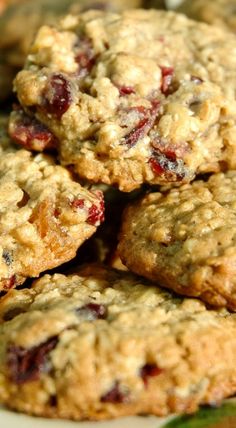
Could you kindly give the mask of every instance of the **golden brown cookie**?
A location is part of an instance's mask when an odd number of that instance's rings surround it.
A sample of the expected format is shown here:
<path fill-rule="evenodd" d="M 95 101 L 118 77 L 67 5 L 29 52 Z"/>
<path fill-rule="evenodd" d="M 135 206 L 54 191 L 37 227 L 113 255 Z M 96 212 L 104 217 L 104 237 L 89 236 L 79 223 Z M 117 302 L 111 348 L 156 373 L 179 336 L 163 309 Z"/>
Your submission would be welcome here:
<path fill-rule="evenodd" d="M 95 11 L 65 18 L 58 28 L 45 26 L 41 28 L 33 44 L 24 70 L 17 75 L 15 86 L 19 100 L 29 118 L 36 118 L 48 127 L 58 140 L 58 149 L 62 165 L 69 165 L 82 177 L 89 180 L 118 186 L 122 191 L 129 192 L 145 183 L 154 184 L 170 182 L 187 182 L 192 180 L 196 174 L 217 171 L 226 166 L 231 169 L 236 167 L 236 147 L 234 143 L 236 136 L 236 104 L 235 100 L 236 78 L 236 37 L 217 28 L 193 21 L 172 12 L 149 10 L 135 10 L 117 14 Z M 10 131 L 11 137 L 21 143 L 17 135 L 22 120 L 17 111 L 11 117 Z M 38 149 L 33 140 L 27 146 L 32 149 Z M 45 142 L 39 149 L 48 149 Z"/>
<path fill-rule="evenodd" d="M 144 280 L 133 275 L 91 265 L 72 276 L 56 275 L 52 276 L 46 275 L 34 283 L 31 289 L 10 291 L 0 302 L 0 317 L 4 322 L 0 327 L 0 402 L 15 410 L 40 416 L 66 418 L 100 420 L 128 415 L 145 414 L 166 415 L 170 413 L 194 412 L 200 404 L 218 405 L 224 397 L 232 395 L 236 392 L 236 317 L 225 310 L 210 310 L 200 301 L 188 298 L 179 298 L 154 286 Z"/>
<path fill-rule="evenodd" d="M 236 311 L 236 171 L 212 175 L 207 181 L 198 181 L 161 193 L 151 193 L 125 211 L 118 249 L 122 260 L 129 269 L 179 293 L 190 296 L 198 297 L 215 306 L 225 306 L 232 310 Z"/>
<path fill-rule="evenodd" d="M 57 266 L 73 258 L 81 244 L 93 234 L 103 219 L 104 211 L 102 192 L 90 192 L 73 179 L 66 169 L 56 164 L 53 158 L 41 154 L 34 156 L 28 151 L 15 146 L 6 135 L 4 127 L 1 123 L 0 130 L 0 291 L 5 291 L 24 282 L 26 278 L 38 276 L 42 272 Z M 32 131 L 41 138 L 50 139 L 52 134 L 44 127 L 35 121 Z"/>

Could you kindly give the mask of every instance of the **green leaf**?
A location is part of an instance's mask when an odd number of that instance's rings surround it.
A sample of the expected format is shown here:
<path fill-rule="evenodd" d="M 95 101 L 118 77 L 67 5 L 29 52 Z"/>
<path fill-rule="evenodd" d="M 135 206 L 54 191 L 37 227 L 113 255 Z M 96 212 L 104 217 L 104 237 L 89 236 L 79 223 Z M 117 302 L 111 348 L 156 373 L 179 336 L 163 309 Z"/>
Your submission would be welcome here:
<path fill-rule="evenodd" d="M 194 416 L 186 415 L 178 417 L 166 424 L 163 428 L 211 428 L 215 424 L 221 422 L 225 418 L 234 416 L 236 417 L 236 403 L 230 402 L 226 403 L 219 408 L 214 408 L 205 407 L 199 410 Z M 236 419 L 235 420 L 235 427 L 236 425 Z"/>

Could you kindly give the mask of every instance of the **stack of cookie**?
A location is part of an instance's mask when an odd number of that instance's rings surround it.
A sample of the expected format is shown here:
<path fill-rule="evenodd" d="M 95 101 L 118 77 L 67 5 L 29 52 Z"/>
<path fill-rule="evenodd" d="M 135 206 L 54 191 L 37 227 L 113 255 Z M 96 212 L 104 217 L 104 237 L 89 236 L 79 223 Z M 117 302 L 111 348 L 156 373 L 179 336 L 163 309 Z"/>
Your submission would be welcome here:
<path fill-rule="evenodd" d="M 14 80 L 15 101 L 10 115 L 0 118 L 0 252 L 0 403 L 18 411 L 49 417 L 98 420 L 126 415 L 142 414 L 167 415 L 171 413 L 193 413 L 203 404 L 218 405 L 224 398 L 236 394 L 236 212 L 236 36 L 228 30 L 198 22 L 173 12 L 139 9 L 123 10 L 125 2 L 117 2 L 116 11 L 93 9 L 78 13 L 76 1 L 61 4 L 70 13 L 59 20 L 53 15 L 53 24 L 41 26 L 28 50 L 26 61 Z M 6 64 L 21 51 L 23 32 L 11 48 L 1 47 L 9 54 Z"/>

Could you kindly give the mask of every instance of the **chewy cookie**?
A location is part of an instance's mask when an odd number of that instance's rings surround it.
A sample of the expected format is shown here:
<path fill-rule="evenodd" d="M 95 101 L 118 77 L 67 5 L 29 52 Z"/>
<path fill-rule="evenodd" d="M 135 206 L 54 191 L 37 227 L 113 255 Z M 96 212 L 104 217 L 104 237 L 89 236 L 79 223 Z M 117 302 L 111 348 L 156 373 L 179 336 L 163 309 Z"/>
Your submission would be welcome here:
<path fill-rule="evenodd" d="M 193 412 L 202 404 L 219 404 L 223 398 L 236 393 L 236 317 L 225 310 L 209 310 L 202 302 L 187 298 L 179 298 L 148 284 L 145 280 L 126 273 L 121 273 L 96 266 L 90 266 L 71 276 L 57 275 L 52 276 L 46 275 L 34 283 L 31 289 L 11 290 L 0 302 L 0 317 L 4 322 L 0 327 L 0 401 L 11 408 L 31 414 L 72 419 L 104 419 L 127 415 L 144 414 L 166 415 L 173 412 Z"/>
<path fill-rule="evenodd" d="M 235 97 L 236 65 L 235 36 L 204 24 L 195 22 L 173 12 L 134 10 L 119 15 L 106 12 L 92 11 L 76 16 L 68 16 L 57 29 L 46 26 L 41 28 L 32 47 L 24 70 L 16 76 L 15 87 L 20 102 L 31 118 L 35 117 L 47 126 L 57 136 L 59 153 L 62 164 L 73 166 L 75 171 L 82 177 L 93 181 L 116 185 L 123 191 L 131 191 L 145 182 L 154 184 L 172 181 L 186 182 L 192 180 L 196 173 L 220 170 L 223 164 L 231 168 L 236 167 L 236 147 L 232 142 L 236 140 L 235 116 L 236 108 Z M 13 140 L 22 121 L 15 111 L 11 118 L 10 132 Z M 36 149 L 33 139 L 27 148 Z"/>
<path fill-rule="evenodd" d="M 103 219 L 104 206 L 103 205 L 102 192 L 91 192 L 81 187 L 79 183 L 73 180 L 69 172 L 64 168 L 55 164 L 51 157 L 42 155 L 33 156 L 29 151 L 15 147 L 5 134 L 4 124 L 1 118 L 0 135 L 0 291 L 4 291 L 23 283 L 26 278 L 38 276 L 40 272 L 57 266 L 73 258 L 79 246 L 96 231 L 97 227 Z M 35 122 L 32 131 L 36 131 L 40 138 L 50 138 L 46 128 Z"/>
<path fill-rule="evenodd" d="M 60 17 L 69 12 L 73 13 L 83 11 L 91 8 L 100 9 L 121 10 L 127 8 L 127 2 L 124 0 L 65 0 L 61 1 L 55 0 L 39 0 L 35 1 L 29 0 L 18 0 L 18 4 L 9 7 L 0 19 L 1 35 L 0 44 L 0 48 L 4 53 L 5 60 L 12 66 L 22 68 L 31 44 L 38 29 L 44 24 L 55 24 Z M 141 6 L 141 0 L 131 0 L 129 3 L 129 8 Z M 27 19 L 27 27 L 25 24 Z"/>
<path fill-rule="evenodd" d="M 197 181 L 163 193 L 152 193 L 145 197 L 139 202 L 128 208 L 124 213 L 122 229 L 120 235 L 119 252 L 123 262 L 132 270 L 184 295 L 199 297 L 209 303 L 216 306 L 225 306 L 232 310 L 236 311 L 236 171 L 212 175 L 207 181 Z"/>
<path fill-rule="evenodd" d="M 1 37 L 0 40 L 0 53 L 4 58 L 4 62 L 10 70 L 10 75 L 15 76 L 19 69 L 23 68 L 26 57 L 32 42 L 38 29 L 44 24 L 52 25 L 56 23 L 58 19 L 67 13 L 76 13 L 90 9 L 121 10 L 128 7 L 126 0 L 65 0 L 61 1 L 57 0 L 25 0 L 17 1 L 15 0 L 0 18 Z M 11 93 L 12 88 L 8 86 L 3 93 L 0 90 L 0 101 L 6 99 Z M 141 0 L 129 0 L 129 8 L 132 8 L 141 6 Z M 0 88 L 4 75 L 0 74 Z M 0 72 L 7 71 L 0 68 Z M 0 13 L 1 11 L 1 0 L 0 1 Z"/>
<path fill-rule="evenodd" d="M 222 28 L 236 32 L 236 4 L 235 0 L 216 0 L 212 1 L 200 0 L 187 0 L 179 7 L 178 11 L 187 14 L 190 18 L 205 22 L 222 27 Z"/>

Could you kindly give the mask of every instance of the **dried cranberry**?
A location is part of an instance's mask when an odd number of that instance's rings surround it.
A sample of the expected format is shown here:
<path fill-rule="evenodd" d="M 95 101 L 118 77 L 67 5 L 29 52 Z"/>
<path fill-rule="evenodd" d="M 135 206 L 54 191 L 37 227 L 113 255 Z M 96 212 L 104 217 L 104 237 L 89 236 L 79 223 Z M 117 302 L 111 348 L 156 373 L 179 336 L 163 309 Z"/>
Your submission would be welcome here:
<path fill-rule="evenodd" d="M 162 79 L 161 90 L 163 94 L 168 95 L 169 93 L 170 85 L 171 87 L 174 71 L 173 67 L 168 67 L 162 66 L 161 69 L 162 75 Z"/>
<path fill-rule="evenodd" d="M 105 394 L 101 397 L 101 402 L 107 403 L 105 402 L 116 403 L 127 403 L 129 400 L 129 396 L 128 392 L 123 392 L 120 387 L 119 382 L 117 381 L 111 390 Z"/>
<path fill-rule="evenodd" d="M 94 205 L 92 205 L 89 209 L 88 215 L 87 222 L 88 223 L 95 226 L 99 224 L 104 218 L 104 216 L 103 212 L 98 206 Z"/>
<path fill-rule="evenodd" d="M 140 138 L 142 138 L 145 134 L 146 129 L 148 129 L 149 119 L 147 118 L 145 118 L 141 120 L 140 121 L 136 127 L 127 135 L 125 137 L 125 141 L 126 145 L 130 148 L 134 146 Z"/>
<path fill-rule="evenodd" d="M 84 199 L 76 198 L 71 202 L 70 203 L 71 207 L 74 209 L 80 209 L 84 208 L 85 204 Z"/>
<path fill-rule="evenodd" d="M 61 212 L 62 211 L 58 208 L 55 208 L 54 210 L 54 214 L 53 212 L 55 218 L 58 218 L 60 216 Z"/>
<path fill-rule="evenodd" d="M 169 179 L 177 180 L 181 180 L 185 177 L 186 173 L 184 166 L 183 159 L 177 159 L 176 154 L 169 150 L 163 151 L 156 149 L 153 152 L 153 154 L 149 160 L 149 163 L 151 167 L 153 172 L 157 175 L 164 175 L 169 177 Z"/>
<path fill-rule="evenodd" d="M 44 107 L 48 113 L 52 114 L 58 119 L 60 119 L 64 113 L 68 110 L 72 102 L 72 96 L 71 87 L 70 83 L 66 77 L 60 73 L 56 74 L 53 74 L 49 79 L 43 93 L 44 101 Z"/>
<path fill-rule="evenodd" d="M 96 191 L 98 192 L 94 192 L 98 197 L 99 198 L 99 202 L 98 205 L 93 204 L 89 209 L 88 212 L 87 224 L 88 223 L 92 225 L 97 226 L 103 221 L 104 221 L 104 212 L 105 206 L 102 192 Z"/>
<path fill-rule="evenodd" d="M 41 151 L 48 149 L 55 148 L 57 144 L 57 140 L 56 138 L 47 127 L 35 119 L 28 116 L 21 110 L 15 112 L 11 119 L 9 129 L 9 133 L 12 139 L 17 143 L 30 150 Z"/>
<path fill-rule="evenodd" d="M 13 275 L 9 278 L 5 279 L 2 280 L 2 285 L 4 290 L 8 290 L 12 288 L 16 285 L 16 277 L 17 276 Z"/>
<path fill-rule="evenodd" d="M 143 106 L 138 107 L 134 108 L 139 112 L 142 117 L 136 126 L 124 137 L 124 141 L 127 147 L 130 148 L 134 146 L 140 138 L 142 138 L 145 134 L 146 136 L 154 124 L 159 110 L 160 105 L 159 101 L 152 101 L 152 107 L 149 109 L 143 107 Z"/>
<path fill-rule="evenodd" d="M 157 376 L 161 374 L 163 370 L 159 368 L 156 364 L 152 364 L 148 363 L 142 367 L 140 371 L 140 375 L 142 378 L 145 385 L 147 385 L 149 376 L 150 377 L 154 377 Z"/>
<path fill-rule="evenodd" d="M 97 192 L 93 192 L 98 198 L 99 199 L 97 204 L 92 204 L 88 211 L 87 223 L 92 224 L 90 225 L 98 226 L 104 219 L 104 204 L 103 193 L 99 191 L 95 191 Z M 74 210 L 86 208 L 84 199 L 79 198 L 75 198 L 70 204 L 71 206 Z"/>
<path fill-rule="evenodd" d="M 119 92 L 121 97 L 122 96 L 128 95 L 136 93 L 135 92 L 134 88 L 130 86 L 126 86 L 122 85 L 123 86 L 118 86 Z"/>
<path fill-rule="evenodd" d="M 85 305 L 80 308 L 76 309 L 76 313 L 85 318 L 88 320 L 105 319 L 107 316 L 107 307 L 101 304 L 90 303 L 86 305 Z"/>
<path fill-rule="evenodd" d="M 76 51 L 75 56 L 75 60 L 78 64 L 79 68 L 78 73 L 79 78 L 83 78 L 90 73 L 96 61 L 96 56 L 92 47 L 91 41 L 88 39 L 81 39 L 77 44 L 75 47 Z"/>
<path fill-rule="evenodd" d="M 30 349 L 25 349 L 21 347 L 13 345 L 9 346 L 7 351 L 8 355 L 7 362 L 11 381 L 20 384 L 24 383 L 28 381 L 34 381 L 39 379 L 41 373 L 49 372 L 50 366 L 48 363 L 48 355 L 56 346 L 58 342 L 57 337 L 53 337 L 46 342 L 38 346 L 34 347 Z"/>

